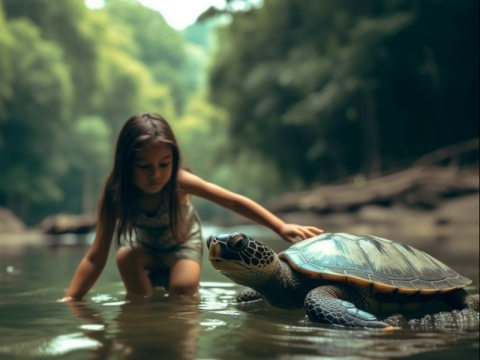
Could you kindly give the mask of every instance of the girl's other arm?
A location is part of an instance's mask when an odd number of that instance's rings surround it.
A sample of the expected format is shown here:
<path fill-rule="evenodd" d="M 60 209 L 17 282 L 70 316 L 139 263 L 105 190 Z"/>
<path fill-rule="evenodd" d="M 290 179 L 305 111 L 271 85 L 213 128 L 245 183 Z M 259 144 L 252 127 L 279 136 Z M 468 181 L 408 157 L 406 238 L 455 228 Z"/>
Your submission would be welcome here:
<path fill-rule="evenodd" d="M 257 203 L 248 198 L 232 192 L 214 184 L 206 182 L 199 177 L 185 171 L 180 171 L 179 176 L 180 183 L 185 187 L 185 191 L 191 194 L 207 199 L 235 212 L 259 224 L 266 226 L 275 232 L 285 240 L 292 243 L 296 243 L 295 237 L 300 236 L 303 240 L 320 234 L 324 231 L 314 227 L 307 227 L 294 224 L 287 224 L 263 207 Z"/>
<path fill-rule="evenodd" d="M 104 225 L 99 222 L 94 242 L 88 252 L 83 259 L 77 269 L 66 294 L 62 300 L 62 301 L 75 300 L 81 300 L 83 296 L 87 293 L 97 280 L 104 268 L 107 261 L 109 251 L 114 231 L 114 227 L 110 225 Z"/>

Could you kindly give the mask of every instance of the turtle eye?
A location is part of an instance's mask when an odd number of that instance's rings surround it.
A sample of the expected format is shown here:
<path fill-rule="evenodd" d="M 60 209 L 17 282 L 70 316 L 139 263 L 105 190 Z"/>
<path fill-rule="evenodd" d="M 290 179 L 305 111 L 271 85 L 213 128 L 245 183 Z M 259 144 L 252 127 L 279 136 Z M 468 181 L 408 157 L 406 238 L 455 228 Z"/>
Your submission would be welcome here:
<path fill-rule="evenodd" d="M 244 236 L 239 235 L 235 237 L 234 237 L 228 242 L 227 247 L 228 249 L 236 252 L 240 252 L 244 250 L 248 245 L 248 240 L 246 240 Z"/>

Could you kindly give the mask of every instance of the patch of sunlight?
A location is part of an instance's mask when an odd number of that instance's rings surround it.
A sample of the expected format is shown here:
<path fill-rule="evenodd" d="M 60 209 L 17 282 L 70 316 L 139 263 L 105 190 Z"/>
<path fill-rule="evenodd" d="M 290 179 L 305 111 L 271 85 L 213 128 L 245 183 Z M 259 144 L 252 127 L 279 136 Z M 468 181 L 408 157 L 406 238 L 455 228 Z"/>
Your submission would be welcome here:
<path fill-rule="evenodd" d="M 94 331 L 101 331 L 105 329 L 105 326 L 103 325 L 97 324 L 99 325 L 93 324 L 86 324 L 79 327 L 83 330 Z"/>
<path fill-rule="evenodd" d="M 218 288 L 218 287 L 222 288 L 235 287 L 239 285 L 237 285 L 232 283 L 222 282 L 201 282 L 200 285 L 202 287 L 214 287 Z"/>
<path fill-rule="evenodd" d="M 214 313 L 218 314 L 234 316 L 240 316 L 241 314 L 241 312 L 234 310 L 225 310 L 223 311 L 215 311 Z"/>
<path fill-rule="evenodd" d="M 120 302 L 104 303 L 103 306 L 119 306 L 124 305 L 128 303 L 127 301 L 118 301 Z"/>
<path fill-rule="evenodd" d="M 95 349 L 103 345 L 99 342 L 86 337 L 81 333 L 76 334 L 65 335 L 59 336 L 50 341 L 49 343 L 41 353 L 47 355 L 62 355 L 73 351 L 80 350 L 88 350 Z"/>
<path fill-rule="evenodd" d="M 93 9 L 102 8 L 105 4 L 104 5 L 104 0 L 86 0 L 85 2 L 86 6 Z"/>
<path fill-rule="evenodd" d="M 99 295 L 92 297 L 92 301 L 98 303 L 100 303 L 112 300 L 113 298 L 111 296 L 104 294 L 99 294 Z"/>
<path fill-rule="evenodd" d="M 81 333 L 75 333 L 73 334 L 57 336 L 52 339 L 44 339 L 36 341 L 21 343 L 0 347 L 0 354 L 10 354 L 15 356 L 41 358 L 39 357 L 50 358 L 56 356 L 64 355 L 70 352 L 81 350 L 92 350 L 100 348 L 102 344 L 95 340 L 86 337 Z"/>
<path fill-rule="evenodd" d="M 213 302 L 211 303 L 204 303 L 200 305 L 199 306 L 200 309 L 205 310 L 210 310 L 214 311 L 223 310 L 227 308 L 228 304 L 224 303 Z"/>
<path fill-rule="evenodd" d="M 200 325 L 206 327 L 205 331 L 210 331 L 216 329 L 217 327 L 226 325 L 226 322 L 218 320 L 206 320 L 208 321 L 201 322 Z"/>

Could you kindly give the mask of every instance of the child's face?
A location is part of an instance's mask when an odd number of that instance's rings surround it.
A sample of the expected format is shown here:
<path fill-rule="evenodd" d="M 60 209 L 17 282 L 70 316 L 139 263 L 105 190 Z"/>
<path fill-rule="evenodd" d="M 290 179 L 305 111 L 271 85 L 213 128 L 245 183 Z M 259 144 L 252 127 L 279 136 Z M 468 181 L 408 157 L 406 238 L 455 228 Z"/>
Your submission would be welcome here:
<path fill-rule="evenodd" d="M 158 145 L 145 145 L 140 151 L 136 153 L 133 164 L 133 176 L 132 181 L 141 191 L 147 194 L 154 194 L 159 193 L 170 180 L 172 173 L 173 156 L 171 147 L 164 144 Z"/>

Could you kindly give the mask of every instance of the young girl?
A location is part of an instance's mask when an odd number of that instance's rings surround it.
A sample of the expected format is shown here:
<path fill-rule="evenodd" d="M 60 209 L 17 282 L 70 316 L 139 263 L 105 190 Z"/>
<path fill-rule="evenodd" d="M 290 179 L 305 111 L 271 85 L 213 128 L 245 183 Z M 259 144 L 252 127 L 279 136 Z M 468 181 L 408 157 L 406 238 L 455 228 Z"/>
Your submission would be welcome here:
<path fill-rule="evenodd" d="M 170 295 L 195 295 L 199 286 L 203 248 L 199 218 L 189 200 L 189 194 L 203 197 L 271 229 L 288 242 L 295 243 L 295 237 L 306 239 L 322 233 L 320 229 L 285 223 L 254 201 L 207 182 L 189 172 L 182 167 L 180 151 L 171 128 L 164 118 L 156 114 L 139 114 L 131 117 L 122 128 L 117 143 L 113 169 L 108 178 L 99 202 L 99 215 L 97 232 L 92 246 L 80 264 L 63 300 L 80 300 L 91 288 L 101 273 L 106 263 L 113 238 L 119 248 L 116 258 L 118 267 L 128 295 L 152 296 L 152 287 L 166 277 Z"/>

